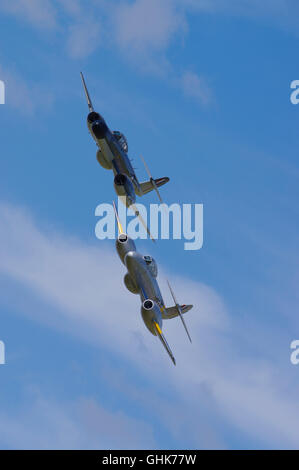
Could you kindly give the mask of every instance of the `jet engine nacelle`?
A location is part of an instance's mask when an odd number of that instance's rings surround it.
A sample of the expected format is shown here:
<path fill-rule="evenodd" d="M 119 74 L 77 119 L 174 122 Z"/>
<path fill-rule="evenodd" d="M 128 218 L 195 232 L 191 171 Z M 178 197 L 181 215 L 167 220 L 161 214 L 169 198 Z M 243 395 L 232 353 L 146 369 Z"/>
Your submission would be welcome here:
<path fill-rule="evenodd" d="M 143 320 L 145 324 L 149 330 L 153 335 L 157 335 L 157 333 L 156 329 L 154 325 L 155 322 L 158 323 L 159 327 L 162 328 L 162 314 L 160 309 L 156 302 L 150 299 L 145 299 L 141 307 L 141 312 Z"/>
<path fill-rule="evenodd" d="M 124 264 L 124 260 L 127 253 L 136 251 L 136 247 L 134 242 L 128 235 L 123 233 L 119 235 L 116 241 L 116 247 L 119 257 Z"/>
<path fill-rule="evenodd" d="M 118 196 L 122 197 L 126 197 L 126 204 L 129 208 L 130 205 L 135 203 L 136 197 L 132 181 L 128 178 L 128 176 L 122 173 L 120 173 L 115 176 L 114 180 L 114 184 L 115 190 Z"/>
<path fill-rule="evenodd" d="M 112 169 L 112 165 L 111 162 L 107 161 L 104 155 L 101 151 L 101 149 L 98 149 L 97 154 L 97 159 L 101 166 L 104 168 L 109 170 Z"/>
<path fill-rule="evenodd" d="M 138 294 L 139 293 L 139 289 L 138 288 L 133 281 L 133 280 L 129 273 L 126 273 L 125 277 L 124 275 L 124 282 L 127 289 L 134 294 Z"/>

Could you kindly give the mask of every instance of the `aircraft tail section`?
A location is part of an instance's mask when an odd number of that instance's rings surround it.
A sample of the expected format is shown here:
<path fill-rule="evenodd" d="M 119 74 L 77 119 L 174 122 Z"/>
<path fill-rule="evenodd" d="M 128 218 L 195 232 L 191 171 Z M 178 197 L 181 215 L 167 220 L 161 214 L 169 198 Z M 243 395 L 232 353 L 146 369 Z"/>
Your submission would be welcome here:
<path fill-rule="evenodd" d="M 154 180 L 155 184 L 155 185 L 154 185 L 152 180 L 150 180 L 143 182 L 140 183 L 142 194 L 146 194 L 150 192 L 151 191 L 156 189 L 155 186 L 156 185 L 156 187 L 160 187 L 167 183 L 169 180 L 169 178 L 167 177 L 161 177 L 163 178 L 158 178 Z"/>
<path fill-rule="evenodd" d="M 184 313 L 192 308 L 192 305 L 182 305 L 182 306 L 177 302 L 176 297 L 172 288 L 169 282 L 170 281 L 167 281 L 171 294 L 172 297 L 175 304 L 176 305 L 172 308 L 176 310 L 176 314 L 178 314 L 173 316 L 179 316 L 181 320 L 190 342 L 192 342 L 191 338 L 183 317 L 183 313 Z M 174 310 L 168 313 L 173 315 L 174 314 Z"/>
<path fill-rule="evenodd" d="M 162 314 L 162 318 L 165 319 L 171 319 L 176 317 L 179 316 L 177 306 L 175 306 L 166 308 L 165 309 Z M 182 314 L 184 314 L 188 312 L 188 311 L 192 309 L 193 305 L 187 305 L 183 304 L 185 305 L 180 305 L 181 310 Z"/>

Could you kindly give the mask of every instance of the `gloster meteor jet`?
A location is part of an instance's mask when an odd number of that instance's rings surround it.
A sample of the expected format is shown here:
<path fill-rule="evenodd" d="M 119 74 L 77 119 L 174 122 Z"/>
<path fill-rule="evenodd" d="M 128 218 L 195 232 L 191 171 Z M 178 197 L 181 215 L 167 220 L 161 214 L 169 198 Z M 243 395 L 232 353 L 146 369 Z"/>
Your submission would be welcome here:
<path fill-rule="evenodd" d="M 114 187 L 118 196 L 125 198 L 127 207 L 134 206 L 136 199 L 136 195 L 141 196 L 153 190 L 157 192 L 160 202 L 162 201 L 158 188 L 169 181 L 169 177 L 164 177 L 156 179 L 152 177 L 144 160 L 142 159 L 150 179 L 144 182 L 139 182 L 128 156 L 128 144 L 124 135 L 118 131 L 111 131 L 108 127 L 104 119 L 99 113 L 94 110 L 86 84 L 81 71 L 81 76 L 86 97 L 89 110 L 87 121 L 88 130 L 98 146 L 97 159 L 100 165 L 104 168 L 110 170 L 112 169 L 114 174 Z"/>
<path fill-rule="evenodd" d="M 127 271 L 124 277 L 124 281 L 125 285 L 130 292 L 140 295 L 141 303 L 141 314 L 144 322 L 147 328 L 151 333 L 159 338 L 175 366 L 176 363 L 173 354 L 162 332 L 162 324 L 164 319 L 171 319 L 180 316 L 182 322 L 191 343 L 190 336 L 184 320 L 183 315 L 193 307 L 192 305 L 182 305 L 178 304 L 173 291 L 168 281 L 168 283 L 175 305 L 167 308 L 164 303 L 157 281 L 157 265 L 154 259 L 150 256 L 144 256 L 137 252 L 134 241 L 123 231 L 116 209 L 115 204 L 113 204 L 118 227 L 119 234 L 116 243 L 116 248 L 119 256 Z"/>

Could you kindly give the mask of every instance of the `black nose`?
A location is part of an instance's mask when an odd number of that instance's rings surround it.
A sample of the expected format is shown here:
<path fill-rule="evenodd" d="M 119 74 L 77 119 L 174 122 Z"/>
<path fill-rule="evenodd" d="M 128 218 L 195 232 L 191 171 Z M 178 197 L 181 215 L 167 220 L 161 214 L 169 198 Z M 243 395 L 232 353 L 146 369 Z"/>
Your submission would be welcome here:
<path fill-rule="evenodd" d="M 103 139 L 106 135 L 108 129 L 106 123 L 102 120 L 96 120 L 98 121 L 94 121 L 92 125 L 92 131 L 95 136 L 99 139 Z"/>
<path fill-rule="evenodd" d="M 101 120 L 101 118 L 100 114 L 94 111 L 93 111 L 89 113 L 87 117 L 88 123 L 91 124 L 96 121 L 99 120 Z"/>

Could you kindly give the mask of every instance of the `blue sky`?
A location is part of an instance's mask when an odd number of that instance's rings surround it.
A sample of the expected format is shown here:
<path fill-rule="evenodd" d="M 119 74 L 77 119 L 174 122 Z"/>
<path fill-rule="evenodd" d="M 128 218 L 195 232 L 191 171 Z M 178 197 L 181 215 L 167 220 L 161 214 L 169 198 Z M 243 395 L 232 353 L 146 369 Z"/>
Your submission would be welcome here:
<path fill-rule="evenodd" d="M 298 337 L 298 186 L 299 171 L 296 144 L 299 108 L 290 103 L 290 82 L 299 78 L 297 65 L 299 5 L 292 0 L 252 1 L 191 0 L 81 1 L 3 1 L 0 7 L 0 78 L 6 84 L 6 104 L 0 106 L 1 143 L 0 232 L 0 338 L 6 345 L 6 366 L 0 366 L 0 448 L 260 448 L 298 448 L 298 403 L 299 369 L 290 363 L 290 342 Z M 97 164 L 95 146 L 86 129 L 86 105 L 78 72 L 84 71 L 96 110 L 102 113 L 112 129 L 122 130 L 128 139 L 130 156 L 135 158 L 139 179 L 147 177 L 137 156 L 142 153 L 156 177 L 169 175 L 171 182 L 161 190 L 165 202 L 204 203 L 204 247 L 197 252 L 183 250 L 183 240 L 137 243 L 140 249 L 153 255 L 159 263 L 159 278 L 166 302 L 170 302 L 165 279 L 169 278 L 180 301 L 195 304 L 186 319 L 194 341 L 191 346 L 178 320 L 165 324 L 165 334 L 177 358 L 176 369 L 141 321 L 139 299 L 126 291 L 123 282 L 124 269 L 115 253 L 113 241 L 99 241 L 94 236 L 96 205 L 114 199 L 112 175 Z M 156 202 L 154 194 L 145 196 L 145 203 Z"/>

